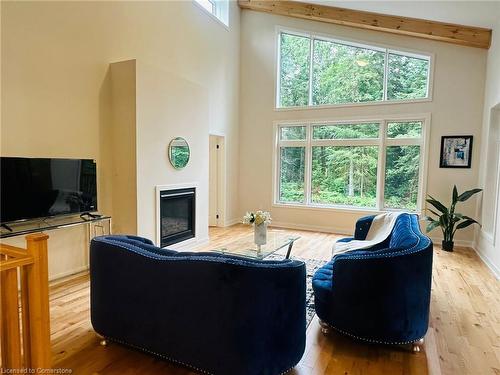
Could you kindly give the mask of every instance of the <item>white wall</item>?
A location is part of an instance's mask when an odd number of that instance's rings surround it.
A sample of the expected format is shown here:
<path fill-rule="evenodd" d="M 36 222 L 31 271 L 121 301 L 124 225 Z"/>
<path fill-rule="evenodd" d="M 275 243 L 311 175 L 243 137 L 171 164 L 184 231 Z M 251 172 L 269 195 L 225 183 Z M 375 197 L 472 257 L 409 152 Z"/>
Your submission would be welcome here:
<path fill-rule="evenodd" d="M 86 158 L 97 159 L 99 174 L 99 205 L 104 212 L 111 209 L 109 199 L 111 192 L 102 177 L 110 155 L 109 147 L 101 141 L 103 129 L 110 120 L 110 95 L 108 77 L 108 66 L 112 62 L 134 59 L 158 66 L 163 70 L 198 84 L 207 91 L 209 112 L 206 129 L 226 137 L 227 172 L 226 217 L 228 221 L 238 216 L 238 157 L 239 33 L 239 10 L 236 3 L 230 3 L 230 21 L 229 30 L 191 1 L 145 2 L 45 2 L 1 2 L 2 70 L 1 156 L 14 156 Z M 64 246 L 63 256 L 57 255 L 57 263 L 67 270 L 79 268 L 73 262 L 77 254 L 84 254 L 86 247 L 71 231 L 49 231 L 49 259 Z M 191 124 L 178 124 L 175 133 L 181 133 Z M 51 266 L 51 277 L 59 273 Z M 190 110 L 197 111 L 196 102 Z"/>
<path fill-rule="evenodd" d="M 242 11 L 241 22 L 241 84 L 240 107 L 240 203 L 241 212 L 258 208 L 271 210 L 275 223 L 309 229 L 319 229 L 342 233 L 352 233 L 355 220 L 365 214 L 356 212 L 272 207 L 273 121 L 281 120 L 341 118 L 346 117 L 430 113 L 432 117 L 429 150 L 429 166 L 427 191 L 439 199 L 450 199 L 451 190 L 454 183 L 462 190 L 477 186 L 480 161 L 478 157 L 481 146 L 481 132 L 486 54 L 485 50 L 461 47 L 448 44 L 357 29 L 248 11 Z M 424 103 L 356 106 L 328 109 L 286 110 L 274 111 L 275 98 L 276 52 L 276 26 L 317 32 L 342 38 L 412 50 L 435 53 L 435 63 L 433 101 Z M 441 135 L 474 134 L 472 169 L 439 169 L 439 152 Z M 474 230 L 467 230 L 457 234 L 458 244 L 471 244 Z M 470 201 L 461 209 L 466 214 L 474 215 L 475 203 Z M 439 236 L 437 231 L 431 235 Z"/>
<path fill-rule="evenodd" d="M 137 61 L 137 143 L 136 147 L 137 157 L 137 234 L 155 240 L 157 227 L 156 214 L 156 194 L 155 187 L 160 185 L 193 184 L 197 185 L 196 200 L 196 237 L 198 241 L 208 241 L 208 163 L 209 159 L 208 116 L 209 93 L 203 87 L 163 71 L 160 67 Z M 169 141 L 177 136 L 185 138 L 190 146 L 190 160 L 188 166 L 181 170 L 175 170 L 170 164 L 167 152 Z M 195 103 L 197 111 L 191 110 Z"/>
<path fill-rule="evenodd" d="M 483 226 L 478 232 L 476 238 L 476 248 L 479 254 L 496 275 L 500 279 L 500 188 L 498 172 L 499 155 L 498 145 L 500 140 L 500 23 L 500 17 L 493 31 L 493 41 L 488 53 L 486 83 L 484 104 L 483 139 L 488 140 L 481 151 L 481 164 L 480 186 L 484 186 L 485 192 L 482 201 L 479 206 L 479 211 L 482 215 Z"/>
<path fill-rule="evenodd" d="M 99 196 L 106 206 L 99 208 L 113 217 L 113 232 L 120 234 L 137 234 L 137 176 L 137 92 L 136 60 L 112 63 L 101 90 L 111 99 L 106 104 L 105 108 L 110 108 L 109 120 L 103 122 L 100 133 L 101 155 L 101 168 L 100 179 L 106 189 L 101 189 Z"/>

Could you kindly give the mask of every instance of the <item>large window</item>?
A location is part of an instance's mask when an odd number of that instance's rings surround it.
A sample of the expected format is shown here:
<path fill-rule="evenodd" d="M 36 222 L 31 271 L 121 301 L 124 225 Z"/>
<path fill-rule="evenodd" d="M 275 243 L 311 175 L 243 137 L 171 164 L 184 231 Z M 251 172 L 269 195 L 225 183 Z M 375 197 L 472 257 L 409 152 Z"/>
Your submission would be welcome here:
<path fill-rule="evenodd" d="M 402 209 L 416 211 L 421 210 L 423 189 L 426 119 L 388 120 L 366 121 L 332 122 L 282 123 L 277 126 L 276 143 L 277 150 L 276 171 L 276 203 L 290 205 L 351 207 L 383 210 L 388 209 Z"/>
<path fill-rule="evenodd" d="M 429 97 L 430 57 L 418 55 L 376 47 L 359 45 L 312 35 L 300 35 L 288 32 L 279 32 L 279 59 L 277 107 L 281 108 L 303 106 L 333 105 L 359 103 L 424 99 Z"/>

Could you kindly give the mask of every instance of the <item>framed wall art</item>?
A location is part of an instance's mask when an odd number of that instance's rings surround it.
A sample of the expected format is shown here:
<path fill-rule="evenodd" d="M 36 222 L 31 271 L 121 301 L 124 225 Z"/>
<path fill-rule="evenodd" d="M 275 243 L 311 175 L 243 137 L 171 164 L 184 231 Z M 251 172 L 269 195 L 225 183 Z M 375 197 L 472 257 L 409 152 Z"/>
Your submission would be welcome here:
<path fill-rule="evenodd" d="M 467 136 L 442 136 L 441 141 L 440 164 L 440 168 L 471 168 L 473 136 L 469 135 Z"/>

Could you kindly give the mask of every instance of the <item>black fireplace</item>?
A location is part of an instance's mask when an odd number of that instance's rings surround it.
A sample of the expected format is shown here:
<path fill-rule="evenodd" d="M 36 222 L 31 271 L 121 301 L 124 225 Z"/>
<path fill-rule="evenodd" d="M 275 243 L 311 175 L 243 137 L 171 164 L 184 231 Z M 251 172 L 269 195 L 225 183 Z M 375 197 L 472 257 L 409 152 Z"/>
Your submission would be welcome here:
<path fill-rule="evenodd" d="M 187 188 L 185 189 L 165 190 L 160 192 L 160 231 L 161 247 L 163 247 L 195 237 L 195 206 L 196 188 Z"/>

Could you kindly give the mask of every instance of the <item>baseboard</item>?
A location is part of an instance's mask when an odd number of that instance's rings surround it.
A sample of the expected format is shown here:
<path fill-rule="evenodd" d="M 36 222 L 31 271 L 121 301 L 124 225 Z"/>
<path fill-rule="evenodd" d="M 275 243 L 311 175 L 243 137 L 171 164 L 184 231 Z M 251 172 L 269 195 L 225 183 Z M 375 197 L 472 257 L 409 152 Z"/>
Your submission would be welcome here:
<path fill-rule="evenodd" d="M 479 235 L 483 237 L 485 239 L 492 245 L 490 246 L 494 246 L 494 238 L 492 234 L 485 232 L 481 230 Z"/>
<path fill-rule="evenodd" d="M 73 275 L 84 271 L 89 270 L 89 265 L 85 265 L 71 270 L 59 273 L 55 275 L 50 276 L 49 279 L 50 282 L 56 281 L 59 279 L 60 279 Z"/>
<path fill-rule="evenodd" d="M 225 221 L 223 226 L 226 227 L 232 226 L 233 225 L 238 224 L 242 222 L 242 220 L 238 218 L 234 218 Z"/>
<path fill-rule="evenodd" d="M 486 256 L 476 249 L 474 249 L 474 250 L 480 258 L 490 270 L 496 278 L 498 280 L 500 280 L 500 269 L 494 265 L 492 261 Z"/>
<path fill-rule="evenodd" d="M 331 226 L 321 226 L 302 224 L 291 223 L 283 222 L 279 222 L 273 221 L 271 224 L 272 227 L 275 227 L 287 229 L 293 229 L 300 230 L 313 231 L 329 233 L 344 235 L 348 235 L 352 236 L 352 232 L 345 229 L 335 228 Z"/>
<path fill-rule="evenodd" d="M 300 224 L 283 222 L 279 222 L 273 221 L 271 226 L 282 228 L 286 228 L 300 230 L 314 231 L 330 233 L 344 235 L 352 235 L 352 231 L 344 229 L 327 226 L 320 226 L 304 224 Z M 473 241 L 463 240 L 455 240 L 455 245 L 462 247 L 473 247 Z M 442 238 L 436 237 L 430 237 L 434 244 L 439 245 L 441 244 Z"/>
<path fill-rule="evenodd" d="M 454 240 L 454 244 L 455 246 L 464 247 L 468 247 L 473 248 L 474 243 L 473 241 L 465 240 Z M 430 237 L 434 244 L 440 246 L 443 239 L 442 237 Z"/>
<path fill-rule="evenodd" d="M 500 268 L 497 267 L 487 256 L 482 253 L 478 247 L 476 242 L 475 242 L 472 247 L 472 248 L 476 253 L 481 260 L 489 269 L 498 281 L 499 279 L 500 281 Z"/>

